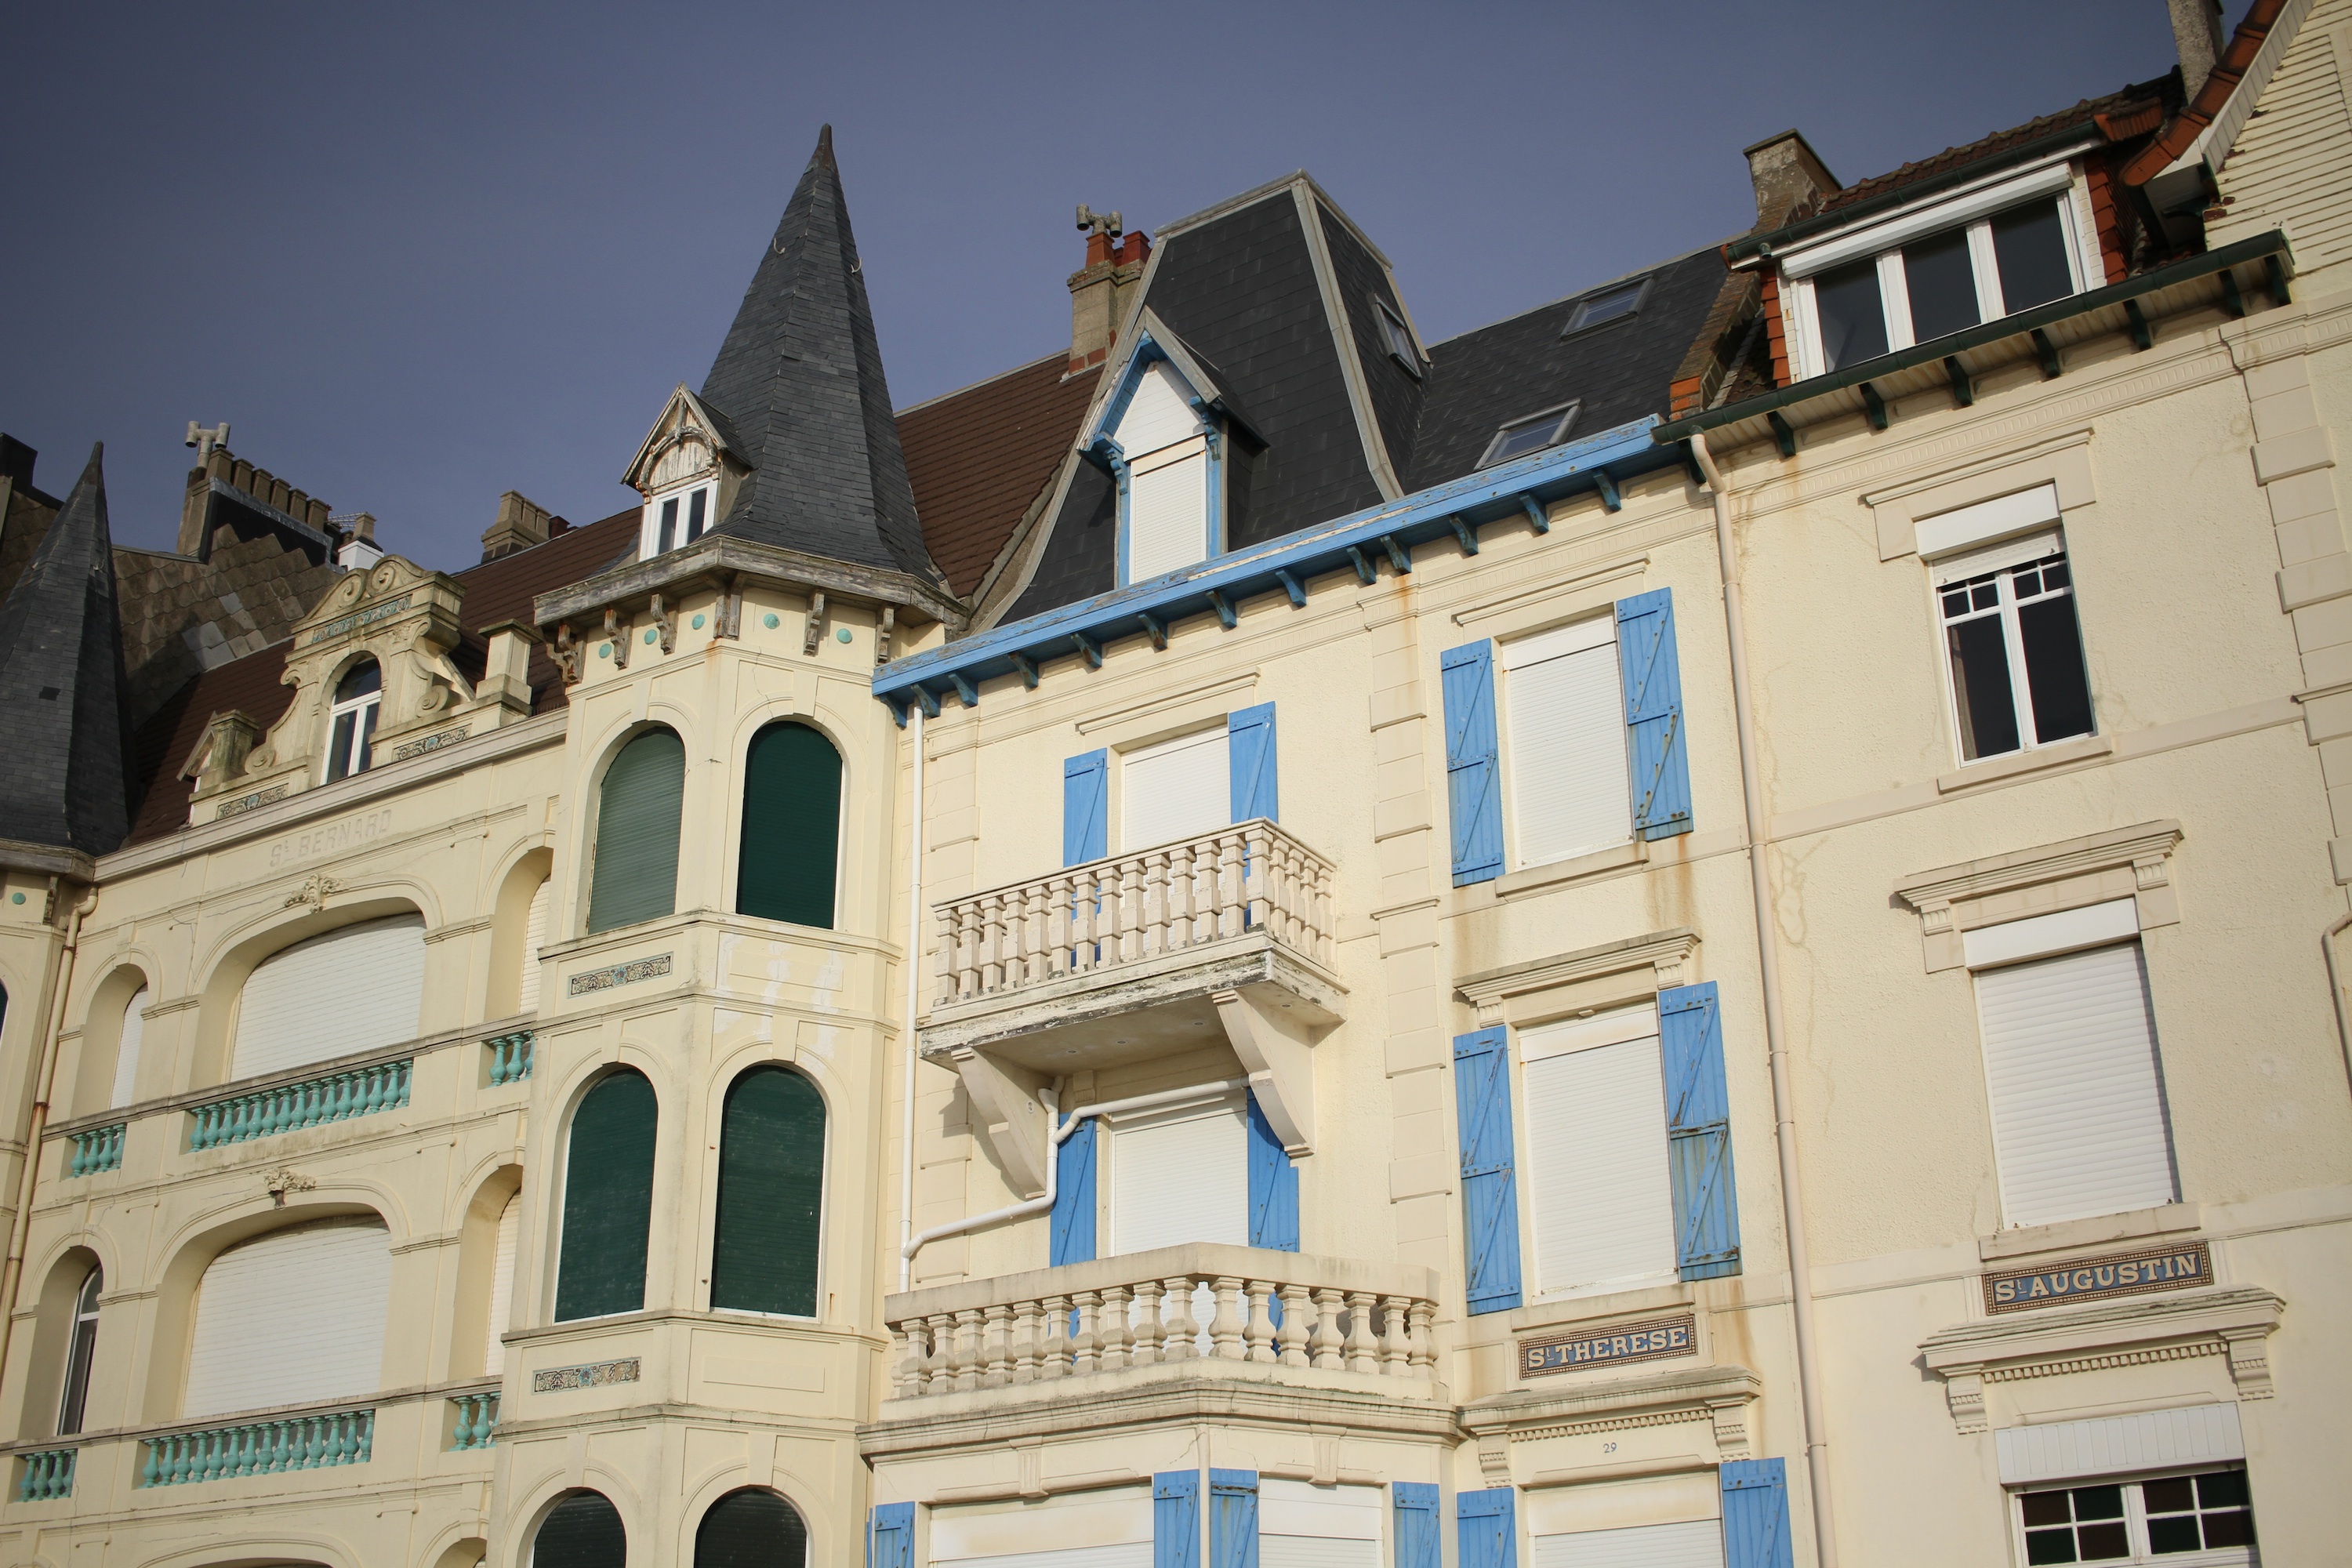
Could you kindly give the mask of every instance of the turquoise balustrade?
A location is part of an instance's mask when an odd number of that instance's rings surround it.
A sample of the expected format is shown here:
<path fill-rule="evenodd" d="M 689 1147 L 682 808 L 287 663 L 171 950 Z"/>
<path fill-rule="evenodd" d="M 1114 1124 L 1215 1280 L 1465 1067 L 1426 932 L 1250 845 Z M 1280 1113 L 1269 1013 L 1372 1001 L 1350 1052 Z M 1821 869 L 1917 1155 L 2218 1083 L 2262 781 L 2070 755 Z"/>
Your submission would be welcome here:
<path fill-rule="evenodd" d="M 490 1054 L 488 1073 L 490 1085 L 499 1086 L 520 1081 L 530 1077 L 533 1067 L 535 1034 L 530 1031 L 519 1031 L 488 1039 L 485 1043 Z"/>
<path fill-rule="evenodd" d="M 75 1178 L 97 1173 L 114 1170 L 121 1166 L 127 1128 L 125 1123 L 77 1131 L 70 1135 L 71 1151 L 68 1158 L 65 1173 L 68 1178 Z"/>
<path fill-rule="evenodd" d="M 193 1107 L 190 1148 L 199 1150 L 267 1137 L 291 1131 L 405 1107 L 410 1101 L 413 1058 L 378 1064 Z"/>
<path fill-rule="evenodd" d="M 494 1444 L 496 1425 L 499 1411 L 500 1394 L 497 1392 L 454 1397 L 450 1402 L 456 1412 L 451 1447 L 457 1450 L 487 1448 Z"/>
<path fill-rule="evenodd" d="M 78 1449 L 65 1448 L 23 1454 L 23 1468 L 16 1492 L 18 1501 L 52 1500 L 70 1497 Z"/>
<path fill-rule="evenodd" d="M 139 1477 L 141 1486 L 153 1487 L 363 1463 L 371 1458 L 374 1411 L 365 1409 L 176 1433 L 146 1440 L 147 1457 Z"/>

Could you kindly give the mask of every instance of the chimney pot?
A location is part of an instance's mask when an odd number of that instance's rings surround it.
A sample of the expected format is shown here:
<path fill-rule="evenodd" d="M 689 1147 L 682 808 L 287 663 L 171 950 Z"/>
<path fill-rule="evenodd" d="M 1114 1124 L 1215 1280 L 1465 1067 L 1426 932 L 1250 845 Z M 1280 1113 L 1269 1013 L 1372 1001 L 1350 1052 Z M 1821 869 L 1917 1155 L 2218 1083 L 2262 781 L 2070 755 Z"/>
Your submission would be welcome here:
<path fill-rule="evenodd" d="M 1149 236 L 1140 230 L 1121 234 L 1121 214 L 1096 214 L 1083 205 L 1078 208 L 1079 226 L 1087 232 L 1086 264 L 1066 280 L 1072 298 L 1072 342 L 1066 374 L 1076 374 L 1105 361 L 1113 343 L 1131 290 L 1139 282 L 1150 250 Z"/>

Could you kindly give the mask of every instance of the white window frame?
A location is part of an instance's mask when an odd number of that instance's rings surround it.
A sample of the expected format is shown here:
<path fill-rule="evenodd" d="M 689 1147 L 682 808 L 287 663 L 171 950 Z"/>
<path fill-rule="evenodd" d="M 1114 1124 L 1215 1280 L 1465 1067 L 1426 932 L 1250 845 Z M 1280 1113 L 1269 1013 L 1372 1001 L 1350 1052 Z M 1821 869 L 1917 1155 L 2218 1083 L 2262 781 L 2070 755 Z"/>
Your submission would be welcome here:
<path fill-rule="evenodd" d="M 1630 733 L 1625 738 L 1627 770 L 1622 778 L 1628 830 L 1625 837 L 1582 847 L 1538 860 L 1527 858 L 1519 826 L 1512 681 L 1519 668 L 1603 646 L 1611 646 L 1617 673 L 1618 713 L 1622 721 L 1622 655 L 1613 603 L 1596 615 L 1497 644 L 1496 650 L 1496 711 L 1499 797 L 1502 807 L 1506 872 L 1530 870 L 1616 849 L 1639 838 L 1639 828 L 1633 825 Z M 1529 653 L 1550 641 L 1583 641 L 1583 646 L 1530 658 Z"/>
<path fill-rule="evenodd" d="M 1951 552 L 1927 561 L 1937 657 L 1957 767 L 1966 769 L 2012 759 L 2035 751 L 2095 737 L 2100 731 L 2095 691 L 2088 691 L 2088 658 L 2084 649 L 2085 682 L 2091 710 L 2091 727 L 2083 732 L 2043 742 L 2038 738 L 2020 617 L 2022 605 L 2061 596 L 2075 598 L 2076 639 L 2082 639 L 2082 608 L 2062 524 L 2053 523 L 1976 551 Z M 2020 744 L 2016 749 L 1969 757 L 1948 636 L 1953 626 L 1996 616 L 2000 618 Z M 2021 602 L 2015 593 L 2014 570 L 2053 556 L 2064 558 L 2069 581 L 2063 587 L 2038 593 Z M 1946 613 L 1942 596 L 1967 579 L 1996 573 L 1997 605 L 1990 610 L 1971 609 L 1956 617 Z"/>
<path fill-rule="evenodd" d="M 78 1436 L 88 1428 L 88 1397 L 96 1359 L 96 1336 L 102 1311 L 98 1296 L 104 1290 L 103 1267 L 93 1265 L 78 1289 L 69 1319 L 66 1363 L 59 1391 L 57 1429 L 58 1436 Z M 81 1330 L 86 1323 L 91 1327 L 86 1342 Z"/>
<path fill-rule="evenodd" d="M 678 508 L 677 527 L 680 537 L 674 538 L 668 548 L 673 551 L 709 534 L 717 524 L 717 477 L 707 471 L 695 480 L 648 498 L 642 511 L 639 547 L 639 560 L 651 560 L 666 552 L 660 546 L 660 520 L 665 504 L 675 502 Z M 690 520 L 691 500 L 698 491 L 708 492 L 704 521 L 691 539 L 683 536 Z"/>
<path fill-rule="evenodd" d="M 380 719 L 385 676 L 381 661 L 375 661 L 379 672 L 377 689 L 346 700 L 331 702 L 327 722 L 327 749 L 323 762 L 324 782 L 336 782 L 368 772 L 373 765 L 372 744 L 373 726 L 367 721 L 372 711 Z M 342 716 L 353 715 L 350 748 L 342 758 L 343 772 L 336 773 L 336 735 Z M 351 673 L 353 665 L 338 676 L 338 683 Z"/>
<path fill-rule="evenodd" d="M 2095 1563 L 2117 1568 L 2250 1568 L 2260 1547 L 2225 1547 L 2157 1555 L 2148 1549 L 2147 1513 L 2141 1487 L 2144 1483 L 2233 1469 L 2248 1471 L 2246 1460 L 2209 1460 L 2150 1469 L 2040 1481 L 2006 1487 L 2006 1506 L 2012 1541 L 2013 1561 L 2021 1564 L 2028 1562 L 2022 1500 L 2024 1494 L 2111 1485 L 2122 1488 L 2129 1556 L 2092 1560 Z M 2258 1542 L 2260 1531 L 2259 1512 L 2249 1500 L 2247 1514 L 2254 1519 Z"/>
<path fill-rule="evenodd" d="M 1508 460 L 1517 460 L 1559 445 L 1566 440 L 1580 411 L 1580 398 L 1556 407 L 1538 411 L 1507 421 L 1495 431 L 1475 468 L 1482 469 L 1504 459 L 1496 456 L 1510 434 L 1549 416 L 1555 418 L 1550 437 L 1542 447 L 1531 447 Z"/>
<path fill-rule="evenodd" d="M 1890 353 L 1916 346 L 1901 251 L 1903 246 L 1966 226 L 1981 321 L 1991 321 L 2006 315 L 1990 226 L 1992 217 L 2043 196 L 2058 201 L 2073 291 L 2076 296 L 2104 283 L 2104 267 L 2097 247 L 2085 177 L 2069 153 L 1930 202 L 1905 207 L 1875 222 L 1783 253 L 1779 261 L 1788 290 L 1797 380 L 1828 374 L 1812 282 L 1816 275 L 1874 255 Z"/>

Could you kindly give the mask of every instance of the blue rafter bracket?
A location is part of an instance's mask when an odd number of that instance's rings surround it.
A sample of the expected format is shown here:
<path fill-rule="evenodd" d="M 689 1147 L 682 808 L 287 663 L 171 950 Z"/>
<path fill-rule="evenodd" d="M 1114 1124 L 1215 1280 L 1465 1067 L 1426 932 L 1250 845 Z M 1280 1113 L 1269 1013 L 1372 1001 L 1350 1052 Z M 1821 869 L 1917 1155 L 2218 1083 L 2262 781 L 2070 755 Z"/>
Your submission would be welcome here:
<path fill-rule="evenodd" d="M 1379 542 L 1384 549 L 1393 569 L 1399 575 L 1409 574 L 1412 570 L 1412 562 L 1409 551 L 1401 544 L 1393 534 L 1385 534 Z"/>
<path fill-rule="evenodd" d="M 1234 629 L 1237 624 L 1237 613 L 1234 605 L 1219 589 L 1209 589 L 1206 597 L 1224 629 Z"/>
<path fill-rule="evenodd" d="M 897 727 L 906 729 L 913 703 L 904 691 L 886 695 L 883 700 L 890 710 Z"/>
<path fill-rule="evenodd" d="M 1622 510 L 1622 497 L 1615 480 L 1606 468 L 1595 470 L 1596 486 L 1601 497 L 1605 510 L 1613 513 Z"/>
<path fill-rule="evenodd" d="M 1139 611 L 1137 616 L 1155 649 L 1164 650 L 1167 646 L 1168 631 L 1166 621 L 1158 616 L 1147 611 Z"/>
<path fill-rule="evenodd" d="M 940 716 L 940 707 L 937 694 L 926 686 L 918 685 L 911 689 L 910 695 L 926 718 L 936 719 Z"/>
<path fill-rule="evenodd" d="M 1457 515 L 1449 515 L 1445 520 L 1455 538 L 1463 555 L 1469 556 L 1477 554 L 1480 548 L 1476 529 Z"/>
<path fill-rule="evenodd" d="M 1350 544 L 1345 547 L 1346 556 L 1357 574 L 1361 584 L 1370 586 L 1377 579 L 1377 569 L 1360 545 Z"/>
<path fill-rule="evenodd" d="M 1187 616 L 1219 613 L 1222 622 L 1253 595 L 1278 593 L 1302 606 L 1316 578 L 1349 573 L 1361 582 L 1377 578 L 1372 558 L 1387 552 L 1390 537 L 1402 552 L 1440 541 L 1476 542 L 1480 527 L 1509 518 L 1542 519 L 1546 505 L 1598 489 L 1596 471 L 1606 466 L 1616 482 L 1682 461 L 1678 447 L 1658 445 L 1650 436 L 1662 421 L 1651 416 L 1365 510 L 892 661 L 874 672 L 873 695 L 894 705 L 919 701 L 915 688 L 948 689 L 950 672 L 959 672 L 978 685 L 995 676 L 1019 673 L 1030 684 L 1045 664 L 1076 654 L 1093 667 L 1114 639 L 1146 636 L 1146 614 L 1171 628 Z"/>
<path fill-rule="evenodd" d="M 1534 531 L 1539 535 L 1548 534 L 1550 528 L 1550 520 L 1546 503 L 1533 493 L 1521 494 L 1517 499 Z"/>
<path fill-rule="evenodd" d="M 969 710 L 979 707 L 979 691 L 977 684 L 968 676 L 961 671 L 950 671 L 949 677 L 963 707 Z"/>

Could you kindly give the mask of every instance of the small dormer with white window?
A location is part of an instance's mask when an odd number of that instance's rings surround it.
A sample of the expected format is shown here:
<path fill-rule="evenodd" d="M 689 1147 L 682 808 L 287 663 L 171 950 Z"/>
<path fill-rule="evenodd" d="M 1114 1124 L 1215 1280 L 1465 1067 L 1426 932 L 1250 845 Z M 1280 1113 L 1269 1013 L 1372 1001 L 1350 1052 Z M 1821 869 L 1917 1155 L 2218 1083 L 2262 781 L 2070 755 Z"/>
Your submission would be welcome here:
<path fill-rule="evenodd" d="M 742 480 L 750 471 L 722 417 L 681 384 L 675 391 L 623 479 L 645 497 L 637 557 L 646 561 L 692 543 L 715 528 L 732 505 Z"/>
<path fill-rule="evenodd" d="M 1112 475 L 1118 516 L 1118 584 L 1128 586 L 1194 565 L 1225 551 L 1234 500 L 1243 492 L 1250 454 L 1263 447 L 1233 407 L 1209 366 L 1146 310 L 1134 346 L 1080 445 L 1086 458 Z"/>

